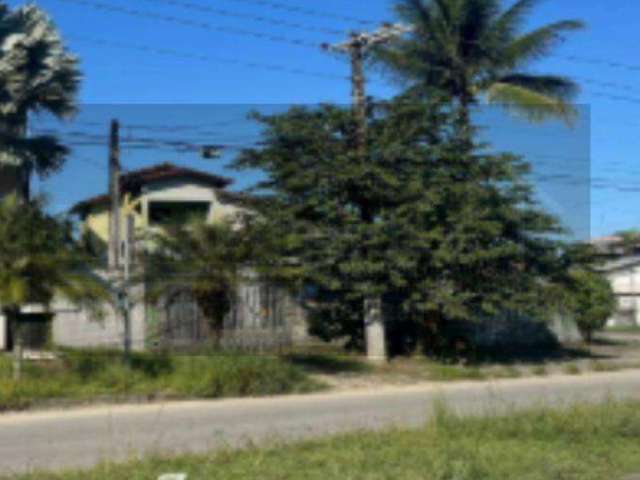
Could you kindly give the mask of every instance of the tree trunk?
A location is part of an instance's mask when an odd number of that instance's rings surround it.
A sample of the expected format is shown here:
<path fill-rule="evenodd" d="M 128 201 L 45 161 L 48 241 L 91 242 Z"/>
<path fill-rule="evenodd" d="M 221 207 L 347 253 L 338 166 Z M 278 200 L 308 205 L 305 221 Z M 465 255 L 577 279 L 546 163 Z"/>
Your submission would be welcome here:
<path fill-rule="evenodd" d="M 19 176 L 18 195 L 21 200 L 26 203 L 30 201 L 31 197 L 31 187 L 30 182 L 33 171 L 33 167 L 29 161 L 24 158 L 24 152 L 22 152 L 23 158 L 20 158 L 19 171 Z M 10 134 L 19 139 L 26 139 L 28 130 L 28 115 L 26 112 L 20 111 L 11 116 L 8 127 Z"/>

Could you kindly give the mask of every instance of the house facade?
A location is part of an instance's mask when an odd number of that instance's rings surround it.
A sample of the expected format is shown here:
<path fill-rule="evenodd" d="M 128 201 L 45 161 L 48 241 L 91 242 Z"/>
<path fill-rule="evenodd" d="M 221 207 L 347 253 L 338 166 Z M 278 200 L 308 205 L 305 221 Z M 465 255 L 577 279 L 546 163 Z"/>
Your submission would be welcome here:
<path fill-rule="evenodd" d="M 124 232 L 126 219 L 130 216 L 134 218 L 134 229 L 138 235 L 160 227 L 164 224 L 190 220 L 196 217 L 209 222 L 215 222 L 230 219 L 245 209 L 239 205 L 241 196 L 225 190 L 233 181 L 224 177 L 165 163 L 152 167 L 133 171 L 121 176 L 120 232 Z M 100 247 L 107 248 L 110 236 L 110 198 L 108 194 L 103 194 L 78 203 L 73 207 L 72 212 L 80 216 L 83 232 Z"/>
<path fill-rule="evenodd" d="M 617 309 L 613 317 L 609 319 L 608 326 L 640 326 L 640 255 L 631 255 L 633 256 L 624 257 L 606 262 L 600 269 L 609 281 L 612 287 L 617 300 Z"/>
<path fill-rule="evenodd" d="M 223 221 L 240 222 L 241 213 L 249 211 L 246 197 L 226 190 L 232 180 L 200 171 L 165 163 L 148 168 L 133 171 L 121 176 L 120 232 L 124 232 L 124 218 L 132 216 L 136 238 L 143 239 L 146 233 L 162 228 L 167 223 L 185 222 L 197 218 L 213 223 Z M 221 343 L 231 348 L 250 349 L 266 349 L 308 341 L 305 314 L 299 303 L 286 289 L 266 283 L 248 275 L 236 293 L 236 301 L 225 321 Z M 130 335 L 132 348 L 139 350 L 154 348 L 188 349 L 209 343 L 214 336 L 209 319 L 205 317 L 188 288 L 173 285 L 157 299 L 150 301 L 144 284 L 137 284 L 130 289 Z M 97 317 L 95 312 L 69 304 L 61 299 L 54 304 L 55 316 L 52 322 L 51 337 L 54 344 L 71 347 L 97 347 L 116 348 L 122 345 L 125 333 L 122 315 L 112 304 L 105 305 L 101 316 Z M 83 234 L 102 255 L 106 263 L 111 234 L 110 195 L 100 195 L 78 203 L 71 210 L 80 217 Z M 106 269 L 96 273 L 108 281 L 118 274 Z M 144 239 L 139 247 L 144 247 Z"/>
<path fill-rule="evenodd" d="M 598 270 L 609 280 L 617 300 L 617 308 L 615 313 L 608 321 L 608 326 L 640 326 L 640 246 L 619 236 L 614 235 L 595 239 L 591 243 L 604 261 Z"/>

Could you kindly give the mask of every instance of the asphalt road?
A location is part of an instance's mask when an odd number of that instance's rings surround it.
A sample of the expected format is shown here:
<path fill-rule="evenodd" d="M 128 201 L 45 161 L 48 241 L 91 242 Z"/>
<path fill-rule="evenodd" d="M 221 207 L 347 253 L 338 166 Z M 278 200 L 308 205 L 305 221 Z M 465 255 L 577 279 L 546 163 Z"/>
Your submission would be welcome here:
<path fill-rule="evenodd" d="M 54 469 L 91 466 L 102 460 L 121 460 L 146 453 L 198 452 L 220 448 L 237 447 L 252 442 L 288 441 L 360 429 L 374 429 L 393 426 L 419 426 L 428 420 L 434 402 L 442 401 L 452 409 L 467 414 L 499 413 L 528 406 L 565 404 L 571 402 L 599 402 L 609 397 L 640 399 L 640 370 L 583 376 L 506 380 L 487 383 L 463 383 L 378 389 L 374 391 L 365 391 L 256 399 L 187 402 L 132 406 L 109 406 L 60 411 L 0 415 L 0 474 L 28 471 L 32 469 Z"/>

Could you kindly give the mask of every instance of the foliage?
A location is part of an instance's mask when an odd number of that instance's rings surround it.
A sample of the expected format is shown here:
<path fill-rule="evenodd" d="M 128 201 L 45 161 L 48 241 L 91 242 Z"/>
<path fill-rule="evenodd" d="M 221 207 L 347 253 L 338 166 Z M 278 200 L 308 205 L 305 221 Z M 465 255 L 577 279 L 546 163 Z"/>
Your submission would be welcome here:
<path fill-rule="evenodd" d="M 275 358 L 213 352 L 207 355 L 171 356 L 160 353 L 133 353 L 128 366 L 121 363 L 121 351 L 97 350 L 64 350 L 58 353 L 60 359 L 26 365 L 23 379 L 19 382 L 12 381 L 10 364 L 8 358 L 0 356 L 0 411 L 21 409 L 61 400 L 84 402 L 94 400 L 126 401 L 135 398 L 214 398 L 232 396 L 268 395 L 310 391 L 321 387 L 298 368 L 287 361 Z"/>
<path fill-rule="evenodd" d="M 571 271 L 568 289 L 568 307 L 576 321 L 581 334 L 587 342 L 591 342 L 594 332 L 603 329 L 606 325 L 607 321 L 615 312 L 617 303 L 616 298 L 609 281 L 601 274 L 583 269 Z"/>
<path fill-rule="evenodd" d="M 598 405 L 580 405 L 553 409 L 541 407 L 496 417 L 496 412 L 473 418 L 459 416 L 441 408 L 427 426 L 420 429 L 399 429 L 377 432 L 360 432 L 288 445 L 276 444 L 236 451 L 225 451 L 194 455 L 164 456 L 150 456 L 120 464 L 107 463 L 86 471 L 48 472 L 33 472 L 9 478 L 16 480 L 140 480 L 154 478 L 165 472 L 185 472 L 189 478 L 214 478 L 222 480 L 238 480 L 248 478 L 271 480 L 284 478 L 318 480 L 330 478 L 379 479 L 399 478 L 433 480 L 501 480 L 512 479 L 545 480 L 569 479 L 598 480 L 624 477 L 640 470 L 640 447 L 635 439 L 640 433 L 640 419 L 637 402 L 611 402 Z"/>
<path fill-rule="evenodd" d="M 3 1 L 0 6 L 0 62 L 3 66 L 0 71 L 0 145 L 3 151 L 0 163 L 23 167 L 26 172 L 35 171 L 43 177 L 60 169 L 68 152 L 67 148 L 51 135 L 26 136 L 29 115 L 33 113 L 46 112 L 58 118 L 67 118 L 76 111 L 76 96 L 79 88 L 80 76 L 77 58 L 68 52 L 54 24 L 44 11 L 31 3 L 11 11 Z"/>
<path fill-rule="evenodd" d="M 401 20 L 413 27 L 413 31 L 407 36 L 380 47 L 377 52 L 377 60 L 408 84 L 408 88 L 415 93 L 429 95 L 432 90 L 446 90 L 466 109 L 481 96 L 490 102 L 500 104 L 535 121 L 554 116 L 570 121 L 576 113 L 569 102 L 577 93 L 576 83 L 562 76 L 533 74 L 524 70 L 527 65 L 549 54 L 554 47 L 563 40 L 566 33 L 582 28 L 582 23 L 574 20 L 557 21 L 523 33 L 523 28 L 538 0 L 517 0 L 509 7 L 503 10 L 501 0 L 399 0 L 396 5 L 396 11 Z"/>
<path fill-rule="evenodd" d="M 30 303 L 49 305 L 57 294 L 74 303 L 87 305 L 98 310 L 100 302 L 108 298 L 108 287 L 89 270 L 83 256 L 79 254 L 71 236 L 70 225 L 46 214 L 40 201 L 25 203 L 18 200 L 16 196 L 10 195 L 0 201 L 0 288 L 0 305 L 12 326 L 16 342 L 20 343 L 20 311 L 23 306 Z M 20 356 L 19 347 L 15 353 Z"/>
<path fill-rule="evenodd" d="M 360 158 L 354 147 L 355 119 L 350 111 L 331 105 L 323 105 L 315 109 L 296 107 L 281 115 L 254 115 L 265 127 L 263 148 L 244 151 L 235 164 L 236 168 L 262 169 L 268 177 L 255 188 L 268 194 L 268 201 L 263 202 L 260 213 L 268 221 L 284 258 L 293 258 L 300 268 L 291 272 L 300 286 L 306 286 L 312 312 L 322 318 L 315 331 L 328 337 L 349 334 L 355 346 L 362 343 L 363 303 L 366 297 L 378 297 L 386 292 L 394 261 L 386 256 L 391 238 L 388 229 L 388 217 L 383 214 L 396 206 L 402 179 L 394 170 L 402 161 L 403 155 L 412 148 L 419 133 L 427 134 L 428 123 L 418 124 L 407 133 L 398 131 L 385 113 L 370 112 L 368 120 L 369 139 L 365 162 Z M 332 326 L 321 321 L 330 317 L 336 321 Z"/>
<path fill-rule="evenodd" d="M 364 163 L 354 156 L 351 134 L 354 124 L 351 112 L 329 105 L 315 109 L 295 108 L 281 115 L 256 117 L 266 126 L 262 148 L 244 151 L 235 167 L 263 169 L 268 178 L 256 187 L 270 193 L 262 213 L 281 240 L 281 249 L 300 263 L 299 282 L 307 287 L 316 330 L 328 339 L 349 334 L 357 346 L 362 331 L 361 302 L 368 295 L 380 295 L 396 314 L 392 322 L 410 321 L 435 328 L 448 319 L 478 320 L 508 310 L 532 314 L 541 303 L 544 281 L 553 281 L 565 268 L 562 245 L 551 236 L 563 232 L 554 218 L 540 210 L 525 176 L 529 166 L 519 158 L 508 154 L 488 154 L 484 145 L 476 145 L 468 139 L 464 115 L 447 107 L 447 96 L 414 102 L 409 95 L 370 107 L 368 123 L 369 137 L 367 159 Z"/>
<path fill-rule="evenodd" d="M 50 216 L 44 212 L 41 199 L 24 204 L 11 194 L 0 201 L 0 243 L 3 247 L 0 251 L 0 302 L 4 309 L 16 310 L 25 303 L 50 303 L 56 294 L 62 294 L 73 302 L 100 301 L 106 296 L 105 286 L 87 270 L 89 266 L 84 263 L 84 259 L 77 251 L 71 235 L 70 224 Z"/>

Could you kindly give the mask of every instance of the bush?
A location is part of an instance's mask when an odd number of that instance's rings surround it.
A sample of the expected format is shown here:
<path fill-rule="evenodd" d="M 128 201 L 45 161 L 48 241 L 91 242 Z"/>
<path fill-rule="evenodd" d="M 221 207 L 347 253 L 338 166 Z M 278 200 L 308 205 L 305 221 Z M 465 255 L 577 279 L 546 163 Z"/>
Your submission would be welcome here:
<path fill-rule="evenodd" d="M 593 333 L 604 328 L 608 320 L 616 310 L 616 299 L 609 281 L 598 273 L 585 270 L 578 270 L 571 273 L 570 284 L 568 291 L 568 299 L 567 303 L 571 312 L 575 319 L 579 330 L 585 341 L 590 343 L 593 337 Z"/>

